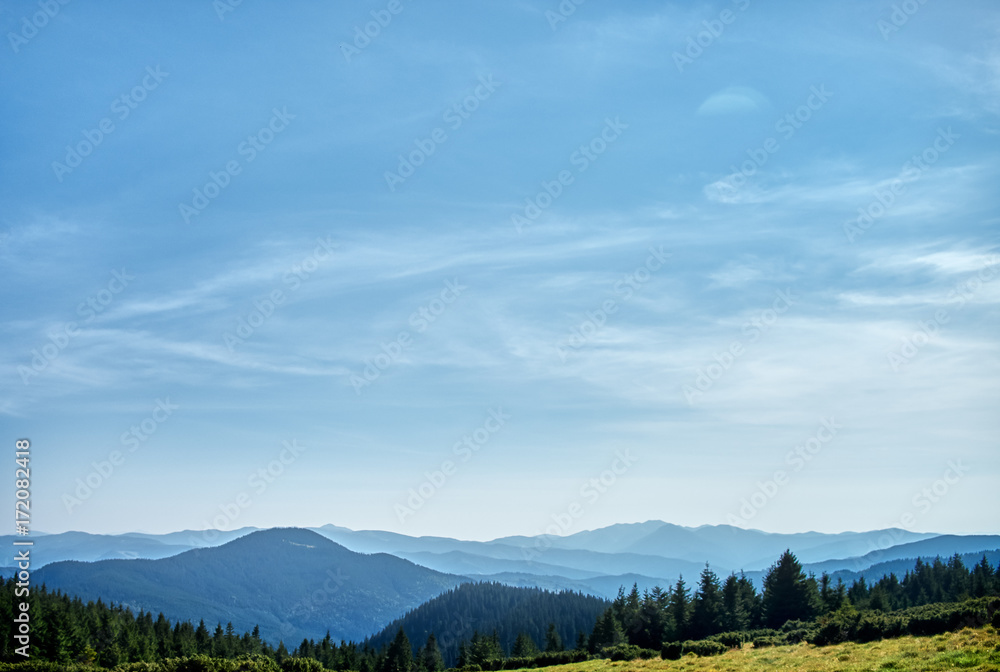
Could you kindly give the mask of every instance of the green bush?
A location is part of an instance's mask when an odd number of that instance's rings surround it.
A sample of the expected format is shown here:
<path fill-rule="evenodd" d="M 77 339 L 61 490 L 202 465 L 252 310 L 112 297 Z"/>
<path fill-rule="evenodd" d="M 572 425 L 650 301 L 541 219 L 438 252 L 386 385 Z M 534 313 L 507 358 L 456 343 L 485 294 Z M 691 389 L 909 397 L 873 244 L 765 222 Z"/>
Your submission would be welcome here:
<path fill-rule="evenodd" d="M 896 638 L 906 633 L 908 620 L 904 614 L 885 614 L 880 611 L 864 612 L 859 620 L 853 641 L 861 643 L 890 638 Z"/>
<path fill-rule="evenodd" d="M 782 643 L 779 637 L 771 635 L 773 636 L 758 636 L 751 640 L 754 648 L 760 648 L 777 646 Z"/>
<path fill-rule="evenodd" d="M 203 655 L 189 656 L 191 657 L 176 658 L 164 660 L 161 664 L 161 668 L 162 672 L 230 672 L 232 666 L 230 662 L 223 659 L 213 658 Z"/>
<path fill-rule="evenodd" d="M 570 650 L 572 651 L 545 652 L 541 653 L 535 657 L 535 665 L 539 667 L 543 667 L 555 665 L 560 665 L 581 662 L 588 660 L 589 656 L 586 651 Z"/>
<path fill-rule="evenodd" d="M 902 613 L 908 617 L 906 633 L 916 635 L 934 635 L 959 630 L 965 627 L 981 627 L 990 621 L 990 616 L 995 614 L 1000 607 L 1000 601 L 996 598 L 982 598 L 961 603 L 927 605 L 906 610 Z"/>
<path fill-rule="evenodd" d="M 310 657 L 290 657 L 282 661 L 281 666 L 282 672 L 323 672 L 324 668 L 320 662 Z"/>
<path fill-rule="evenodd" d="M 160 664 L 147 662 L 133 662 L 120 664 L 113 668 L 113 672 L 161 672 L 162 668 Z"/>
<path fill-rule="evenodd" d="M 278 672 L 282 669 L 278 665 L 274 660 L 261 654 L 253 654 L 239 657 L 234 660 L 235 666 L 232 672 Z"/>
<path fill-rule="evenodd" d="M 698 640 L 696 641 L 688 640 L 682 643 L 684 654 L 691 653 L 695 653 L 697 656 L 704 657 L 719 655 L 726 652 L 730 648 L 719 642 L 708 640 Z"/>
<path fill-rule="evenodd" d="M 80 663 L 60 663 L 37 660 L 18 661 L 13 663 L 0 663 L 0 672 L 94 672 L 99 669 L 94 666 L 90 666 Z"/>
<path fill-rule="evenodd" d="M 964 627 L 982 627 L 1000 612 L 1000 601 L 996 598 L 981 598 L 958 603 L 946 603 L 926 605 L 893 612 L 869 611 L 859 612 L 849 606 L 821 618 L 813 628 L 814 632 L 806 638 L 812 643 L 820 646 L 850 641 L 862 643 L 906 635 L 925 636 L 941 634 L 959 630 Z"/>
<path fill-rule="evenodd" d="M 789 620 L 780 628 L 780 641 L 784 644 L 793 644 L 812 639 L 816 631 L 815 623 L 798 620 Z"/>
<path fill-rule="evenodd" d="M 646 649 L 635 645 L 625 644 L 619 644 L 617 645 L 604 647 L 601 651 L 601 656 L 609 659 L 613 661 L 629 661 L 637 659 L 650 659 L 659 655 L 659 652 L 652 649 Z"/>
<path fill-rule="evenodd" d="M 683 645 L 679 642 L 672 642 L 664 644 L 661 650 L 661 658 L 665 660 L 679 660 L 683 653 Z"/>

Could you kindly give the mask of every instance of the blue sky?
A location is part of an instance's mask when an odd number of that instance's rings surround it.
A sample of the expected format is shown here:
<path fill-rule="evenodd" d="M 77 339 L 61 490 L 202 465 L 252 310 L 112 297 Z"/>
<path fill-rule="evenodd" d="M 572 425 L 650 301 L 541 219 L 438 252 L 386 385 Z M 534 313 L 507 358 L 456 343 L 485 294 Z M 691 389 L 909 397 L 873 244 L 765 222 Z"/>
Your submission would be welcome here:
<path fill-rule="evenodd" d="M 778 532 L 904 527 L 917 531 L 997 533 L 1000 469 L 1000 254 L 997 183 L 1000 176 L 1000 16 L 991 2 L 852 2 L 562 3 L 553 2 L 244 3 L 225 11 L 206 0 L 160 6 L 72 3 L 4 3 L 0 141 L 0 306 L 0 426 L 6 439 L 31 438 L 33 528 L 109 532 L 326 524 L 482 539 L 509 534 L 562 533 L 654 518 L 691 526 L 728 523 Z M 0 489 L 12 499 L 12 473 Z"/>

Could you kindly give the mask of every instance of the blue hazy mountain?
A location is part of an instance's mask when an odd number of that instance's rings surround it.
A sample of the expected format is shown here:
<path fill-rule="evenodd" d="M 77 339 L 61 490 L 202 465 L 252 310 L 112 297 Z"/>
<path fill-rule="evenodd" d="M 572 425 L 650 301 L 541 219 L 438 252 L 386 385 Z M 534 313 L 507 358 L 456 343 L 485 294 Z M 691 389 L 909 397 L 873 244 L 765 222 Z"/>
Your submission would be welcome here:
<path fill-rule="evenodd" d="M 303 637 L 322 638 L 328 630 L 334 638 L 361 640 L 402 614 L 469 579 L 437 572 L 388 554 L 357 554 L 307 529 L 282 528 L 254 532 L 215 548 L 189 550 L 168 558 L 152 560 L 102 560 L 94 562 L 63 561 L 51 564 L 35 572 L 32 581 L 89 600 L 101 599 L 181 620 L 204 621 L 209 624 L 232 622 L 239 633 L 260 625 L 262 631 L 296 645 Z"/>

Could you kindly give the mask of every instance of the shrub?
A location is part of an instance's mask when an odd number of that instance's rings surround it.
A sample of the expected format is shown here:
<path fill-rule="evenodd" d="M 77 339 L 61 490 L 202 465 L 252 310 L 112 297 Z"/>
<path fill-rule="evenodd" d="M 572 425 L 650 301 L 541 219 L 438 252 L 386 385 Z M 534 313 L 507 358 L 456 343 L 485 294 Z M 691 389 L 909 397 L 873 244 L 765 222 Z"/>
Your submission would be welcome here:
<path fill-rule="evenodd" d="M 158 663 L 142 662 L 133 662 L 131 663 L 125 663 L 117 665 L 113 669 L 114 672 L 161 672 L 162 668 Z"/>
<path fill-rule="evenodd" d="M 726 652 L 730 648 L 718 642 L 709 640 L 698 640 L 696 641 L 688 640 L 682 643 L 684 654 L 693 653 L 701 657 L 719 655 Z"/>
<path fill-rule="evenodd" d="M 664 644 L 661 650 L 661 658 L 665 660 L 678 660 L 681 658 L 683 651 L 683 645 L 679 642 L 671 642 Z"/>
<path fill-rule="evenodd" d="M 238 657 L 234 660 L 235 666 L 232 672 L 279 672 L 280 668 L 274 660 L 261 654 L 251 654 Z"/>
<path fill-rule="evenodd" d="M 634 645 L 626 644 L 618 644 L 618 645 L 603 647 L 601 651 L 602 656 L 613 661 L 629 661 L 637 659 L 643 659 L 647 660 L 658 656 L 659 652 Z"/>
<path fill-rule="evenodd" d="M 324 668 L 320 662 L 310 657 L 290 657 L 282 661 L 281 666 L 282 672 L 323 672 Z"/>
<path fill-rule="evenodd" d="M 176 658 L 164 660 L 161 664 L 161 668 L 162 672 L 227 672 L 231 666 L 225 660 L 212 658 L 204 655 L 195 655 L 195 656 Z"/>
<path fill-rule="evenodd" d="M 20 661 L 12 663 L 0 663 L 0 672 L 92 672 L 97 668 L 79 663 L 60 663 L 36 660 L 32 660 Z"/>
<path fill-rule="evenodd" d="M 776 646 L 781 643 L 780 639 L 775 636 L 757 636 L 752 641 L 753 648 L 760 648 Z"/>
<path fill-rule="evenodd" d="M 567 664 L 586 661 L 589 657 L 587 651 L 570 650 L 572 651 L 545 652 L 541 653 L 535 657 L 535 665 L 539 667 Z"/>
<path fill-rule="evenodd" d="M 789 620 L 784 623 L 780 629 L 775 635 L 781 644 L 795 644 L 803 641 L 810 640 L 814 637 L 818 629 L 815 622 L 807 622 L 799 620 Z"/>
<path fill-rule="evenodd" d="M 738 648 L 747 642 L 752 642 L 754 639 L 764 637 L 781 637 L 780 631 L 771 629 L 756 629 L 745 631 L 734 631 L 721 633 L 710 636 L 704 639 L 720 642 L 729 648 Z"/>

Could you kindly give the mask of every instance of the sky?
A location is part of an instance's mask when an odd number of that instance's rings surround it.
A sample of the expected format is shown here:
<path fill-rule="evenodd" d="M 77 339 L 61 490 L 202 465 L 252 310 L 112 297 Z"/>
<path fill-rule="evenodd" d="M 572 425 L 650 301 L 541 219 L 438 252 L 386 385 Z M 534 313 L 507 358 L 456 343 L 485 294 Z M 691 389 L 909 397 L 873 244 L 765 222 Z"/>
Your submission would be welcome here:
<path fill-rule="evenodd" d="M 728 524 L 774 532 L 904 529 L 957 534 L 1000 533 L 1000 209 L 1000 12 L 987 0 L 798 2 L 375 1 L 359 3 L 3 3 L 0 110 L 0 438 L 30 440 L 31 530 L 109 533 L 324 524 L 471 539 L 574 531 L 652 519 L 690 526 Z M 0 488 L 6 502 L 15 499 L 14 463 Z"/>

